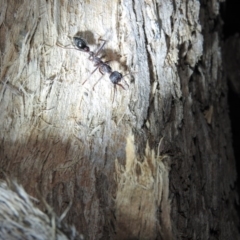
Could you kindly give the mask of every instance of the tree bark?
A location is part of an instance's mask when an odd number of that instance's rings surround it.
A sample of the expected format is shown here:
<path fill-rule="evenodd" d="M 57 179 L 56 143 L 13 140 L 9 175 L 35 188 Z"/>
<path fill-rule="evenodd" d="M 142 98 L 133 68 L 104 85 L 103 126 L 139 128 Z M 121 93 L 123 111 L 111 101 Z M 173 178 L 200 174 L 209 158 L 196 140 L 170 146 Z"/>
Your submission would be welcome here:
<path fill-rule="evenodd" d="M 35 196 L 38 188 L 60 216 L 71 200 L 73 205 L 65 221 L 73 225 L 88 239 L 239 239 L 238 218 L 235 207 L 237 199 L 235 186 L 236 176 L 235 163 L 231 143 L 231 132 L 228 114 L 226 80 L 223 73 L 219 31 L 221 24 L 219 16 L 219 1 L 148 0 L 60 1 L 1 0 L 0 26 L 1 68 L 0 103 L 1 168 L 16 178 L 31 195 Z M 92 52 L 101 44 L 100 38 L 107 40 L 104 61 L 110 60 L 112 69 L 126 75 L 124 79 L 129 85 L 122 81 L 123 89 L 119 86 L 113 101 L 114 88 L 107 75 L 92 89 L 102 74 L 97 71 L 82 85 L 95 68 L 85 52 L 59 47 L 71 44 L 76 34 L 86 39 Z"/>

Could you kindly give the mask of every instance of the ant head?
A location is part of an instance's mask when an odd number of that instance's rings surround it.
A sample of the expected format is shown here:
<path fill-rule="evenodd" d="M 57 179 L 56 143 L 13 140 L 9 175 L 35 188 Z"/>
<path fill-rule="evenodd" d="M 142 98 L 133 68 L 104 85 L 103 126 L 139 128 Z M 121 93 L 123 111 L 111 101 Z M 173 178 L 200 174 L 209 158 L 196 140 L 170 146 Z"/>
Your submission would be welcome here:
<path fill-rule="evenodd" d="M 81 51 L 85 52 L 89 52 L 90 49 L 89 48 L 86 41 L 83 39 L 77 36 L 72 39 L 74 39 L 74 43 L 77 48 Z"/>

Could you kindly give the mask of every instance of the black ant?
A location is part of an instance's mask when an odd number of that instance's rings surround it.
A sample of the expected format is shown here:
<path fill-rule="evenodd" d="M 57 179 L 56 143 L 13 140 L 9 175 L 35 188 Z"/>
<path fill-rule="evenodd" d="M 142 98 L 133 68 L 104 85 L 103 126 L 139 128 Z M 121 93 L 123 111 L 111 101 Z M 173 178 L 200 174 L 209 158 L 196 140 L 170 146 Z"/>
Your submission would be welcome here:
<path fill-rule="evenodd" d="M 88 59 L 93 62 L 94 66 L 96 66 L 96 68 L 91 72 L 89 76 L 82 84 L 83 86 L 86 82 L 97 69 L 99 69 L 99 71 L 102 75 L 94 85 L 93 87 L 93 91 L 96 85 L 102 78 L 106 73 L 110 75 L 109 78 L 114 85 L 114 89 L 113 102 L 114 100 L 116 89 L 116 84 L 125 90 L 124 86 L 119 81 L 123 80 L 128 87 L 130 87 L 129 86 L 125 80 L 123 79 L 125 75 L 123 76 L 120 72 L 116 71 L 112 71 L 112 68 L 107 64 L 111 61 L 107 61 L 103 62 L 99 56 L 98 58 L 99 53 L 101 52 L 103 48 L 106 43 L 106 40 L 100 39 L 103 43 L 97 51 L 96 53 L 92 52 L 87 44 L 85 40 L 80 37 L 77 36 L 73 38 L 75 46 L 77 47 L 77 50 L 90 54 Z"/>

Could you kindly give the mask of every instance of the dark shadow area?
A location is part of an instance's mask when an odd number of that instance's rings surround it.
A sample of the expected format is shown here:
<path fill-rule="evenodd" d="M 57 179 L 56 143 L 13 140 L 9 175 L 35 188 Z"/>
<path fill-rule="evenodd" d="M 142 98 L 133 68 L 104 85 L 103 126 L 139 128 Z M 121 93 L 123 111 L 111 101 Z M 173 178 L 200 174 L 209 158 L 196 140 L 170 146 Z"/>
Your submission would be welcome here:
<path fill-rule="evenodd" d="M 224 21 L 223 30 L 224 39 L 226 39 L 231 36 L 237 34 L 235 33 L 240 33 L 240 1 L 238 0 L 225 0 L 227 1 L 223 3 L 221 7 L 221 13 L 223 21 Z"/>
<path fill-rule="evenodd" d="M 237 173 L 238 174 L 237 183 L 238 193 L 240 193 L 240 139 L 239 141 L 240 135 L 240 94 L 235 92 L 228 79 L 228 99 L 229 105 L 232 134 L 233 148 L 236 161 Z M 226 2 L 222 4 L 221 9 L 221 13 L 224 23 L 222 32 L 224 41 L 225 41 L 230 37 L 240 33 L 240 0 L 226 0 Z M 239 217 L 240 215 L 240 207 L 237 206 Z"/>
<path fill-rule="evenodd" d="M 239 142 L 240 132 L 240 124 L 239 126 L 240 120 L 240 96 L 232 90 L 232 88 L 229 83 L 229 88 L 228 97 L 230 113 L 230 117 L 232 128 L 232 136 L 234 152 L 236 160 L 236 164 L 238 172 L 238 176 L 240 172 L 240 161 L 239 163 L 240 155 L 240 146 Z M 240 190 L 240 179 L 238 179 L 238 184 Z"/>
<path fill-rule="evenodd" d="M 61 223 L 75 226 L 78 231 L 86 237 L 90 235 L 91 229 L 89 219 L 95 221 L 96 217 L 92 217 L 91 212 L 99 211 L 106 220 L 99 229 L 104 228 L 103 234 L 111 234 L 110 232 L 114 211 L 113 202 L 109 203 L 109 195 L 111 191 L 116 197 L 116 185 L 113 181 L 114 163 L 107 167 L 97 164 L 93 166 L 87 157 L 81 157 L 81 147 L 73 154 L 77 156 L 73 161 L 71 153 L 64 154 L 69 148 L 70 142 L 60 142 L 58 136 L 48 139 L 38 140 L 33 137 L 26 145 L 19 142 L 14 143 L 2 140 L 0 147 L 0 181 L 8 178 L 13 180 L 20 184 L 32 198 L 35 206 L 47 214 L 56 214 L 57 217 L 61 217 L 63 213 L 66 215 Z M 22 201 L 27 208 L 28 203 L 24 197 Z M 94 209 L 95 201 L 99 201 L 100 205 Z M 21 215 L 21 212 L 16 206 L 15 213 Z M 14 151 L 14 145 L 20 146 Z M 38 222 L 37 216 L 34 221 Z M 0 240 L 1 239 L 1 228 L 0 230 Z M 84 214 L 87 210 L 88 214 Z M 71 207 L 66 211 L 70 205 Z"/>

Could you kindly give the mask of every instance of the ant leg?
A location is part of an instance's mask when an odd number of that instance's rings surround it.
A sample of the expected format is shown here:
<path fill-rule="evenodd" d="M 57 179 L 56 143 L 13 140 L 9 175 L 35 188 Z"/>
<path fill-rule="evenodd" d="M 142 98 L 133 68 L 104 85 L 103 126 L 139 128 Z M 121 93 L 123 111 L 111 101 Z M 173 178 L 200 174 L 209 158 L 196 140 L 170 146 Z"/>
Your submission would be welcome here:
<path fill-rule="evenodd" d="M 86 82 L 91 76 L 99 67 L 98 65 L 90 74 L 87 78 L 82 84 L 83 86 Z"/>
<path fill-rule="evenodd" d="M 103 41 L 103 43 L 100 47 L 95 54 L 96 57 L 100 52 L 101 52 L 107 41 L 103 39 L 100 38 L 99 40 Z"/>
<path fill-rule="evenodd" d="M 112 104 L 114 102 L 116 89 L 116 85 L 114 83 L 114 90 Z"/>
<path fill-rule="evenodd" d="M 127 74 L 126 73 L 123 77 L 122 75 L 122 79 L 124 82 L 128 87 L 129 89 L 129 84 L 127 82 L 124 78 L 125 76 L 130 75 L 132 76 L 133 73 L 138 73 L 136 72 L 131 72 Z"/>
<path fill-rule="evenodd" d="M 115 94 L 117 90 L 116 85 L 117 85 L 121 87 L 125 90 L 127 90 L 121 85 L 123 84 L 117 83 L 115 84 L 114 85 L 114 90 L 113 99 L 112 103 L 113 103 L 115 98 Z"/>
<path fill-rule="evenodd" d="M 124 78 L 125 76 L 130 75 L 132 74 L 130 73 L 126 74 L 122 77 L 122 79 L 124 82 L 128 87 L 129 89 L 129 84 L 127 82 Z"/>
<path fill-rule="evenodd" d="M 95 87 L 98 82 L 105 76 L 103 74 L 93 86 L 93 90 L 95 90 Z"/>
<path fill-rule="evenodd" d="M 121 87 L 125 90 L 126 90 L 123 86 L 122 84 L 118 83 L 115 84 Z"/>
<path fill-rule="evenodd" d="M 129 89 L 129 85 L 126 81 L 126 79 L 125 81 L 122 77 L 122 79 Z"/>

